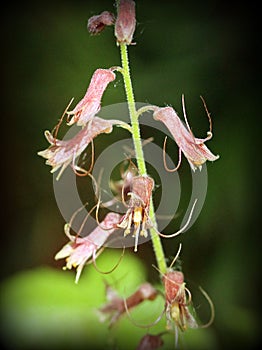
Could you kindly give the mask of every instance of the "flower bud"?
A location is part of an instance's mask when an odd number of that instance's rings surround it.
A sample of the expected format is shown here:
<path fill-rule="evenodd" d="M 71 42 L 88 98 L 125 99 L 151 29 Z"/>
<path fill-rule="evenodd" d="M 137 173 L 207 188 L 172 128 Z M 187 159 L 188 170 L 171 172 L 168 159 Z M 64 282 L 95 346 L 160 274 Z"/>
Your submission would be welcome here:
<path fill-rule="evenodd" d="M 118 13 L 117 18 L 115 24 L 115 35 L 117 39 L 118 44 L 125 44 L 130 45 L 132 41 L 136 25 L 135 10 L 135 2 L 131 0 L 120 0 L 119 2 L 118 9 Z"/>

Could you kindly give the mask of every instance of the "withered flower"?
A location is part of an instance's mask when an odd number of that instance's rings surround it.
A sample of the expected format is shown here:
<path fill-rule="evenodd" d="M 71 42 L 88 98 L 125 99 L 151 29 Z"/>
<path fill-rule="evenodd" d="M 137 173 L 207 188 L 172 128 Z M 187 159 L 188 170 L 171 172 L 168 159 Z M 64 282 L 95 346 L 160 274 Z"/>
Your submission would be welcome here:
<path fill-rule="evenodd" d="M 135 2 L 131 0 L 120 0 L 119 3 L 117 16 L 115 24 L 115 35 L 117 39 L 117 43 L 120 44 L 125 44 L 130 45 L 132 41 L 136 25 L 135 8 Z"/>
<path fill-rule="evenodd" d="M 92 76 L 90 84 L 83 99 L 80 101 L 72 111 L 68 111 L 67 113 L 69 117 L 72 116 L 67 125 L 71 125 L 75 123 L 80 126 L 85 126 L 99 111 L 101 107 L 101 99 L 104 92 L 106 88 L 109 83 L 115 80 L 115 74 L 113 71 L 115 67 L 111 69 L 97 69 Z"/>
<path fill-rule="evenodd" d="M 198 326 L 196 321 L 193 316 L 190 312 L 188 307 L 191 302 L 191 295 L 189 291 L 185 286 L 184 277 L 183 273 L 179 271 L 172 271 L 172 270 L 163 275 L 163 282 L 165 291 L 166 303 L 166 313 L 168 324 L 168 328 L 172 329 L 174 325 L 184 332 L 188 328 L 197 328 Z"/>
<path fill-rule="evenodd" d="M 124 234 L 125 236 L 131 233 L 132 230 L 135 239 L 135 246 L 134 251 L 137 251 L 137 248 L 139 235 L 146 237 L 148 236 L 147 229 L 151 226 L 149 218 L 149 212 L 150 202 L 152 191 L 154 187 L 154 180 L 147 175 L 143 176 L 136 176 L 129 179 L 130 192 L 127 194 L 131 197 L 128 203 L 128 209 L 126 213 L 122 218 L 120 224 L 119 222 L 118 227 L 125 229 Z M 125 184 L 122 188 L 125 189 Z"/>
<path fill-rule="evenodd" d="M 203 325 L 198 325 L 190 309 L 194 310 L 193 308 L 191 294 L 188 288 L 186 288 L 184 280 L 184 275 L 181 271 L 173 270 L 172 267 L 178 257 L 181 250 L 181 243 L 178 250 L 178 251 L 170 266 L 165 274 L 164 273 L 162 279 L 164 287 L 166 303 L 165 301 L 165 309 L 167 321 L 167 328 L 170 330 L 175 330 L 176 338 L 176 343 L 178 340 L 178 328 L 180 331 L 184 331 L 188 328 L 205 328 L 211 325 L 214 319 L 214 306 L 211 299 L 205 291 L 200 287 L 199 288 L 201 292 L 208 302 L 210 307 L 211 313 L 209 321 Z"/>
<path fill-rule="evenodd" d="M 171 171 L 177 170 L 180 164 L 181 160 L 181 151 L 183 152 L 189 163 L 194 172 L 199 167 L 200 171 L 202 166 L 207 160 L 212 161 L 218 160 L 219 156 L 216 156 L 203 144 L 207 141 L 212 138 L 211 125 L 211 120 L 209 116 L 210 124 L 210 130 L 207 137 L 205 139 L 195 138 L 190 128 L 186 118 L 184 104 L 184 98 L 183 103 L 184 115 L 186 123 L 186 128 L 176 113 L 174 109 L 170 107 L 156 108 L 154 112 L 154 119 L 158 120 L 164 123 L 169 130 L 173 137 L 179 148 L 179 162 L 177 167 Z"/>
<path fill-rule="evenodd" d="M 114 14 L 110 12 L 106 11 L 103 11 L 100 15 L 96 15 L 89 18 L 87 26 L 88 30 L 92 35 L 96 35 L 100 33 L 105 27 L 105 26 L 109 26 L 114 24 L 115 20 Z"/>
<path fill-rule="evenodd" d="M 107 214 L 103 221 L 100 223 L 103 225 L 104 229 L 99 226 L 94 229 L 88 236 L 84 237 L 75 236 L 70 234 L 70 227 L 67 223 L 65 226 L 65 233 L 70 240 L 55 256 L 55 260 L 66 258 L 66 265 L 63 269 L 71 269 L 72 267 L 76 268 L 77 273 L 76 274 L 75 282 L 78 283 L 82 270 L 85 264 L 89 262 L 92 257 L 94 261 L 96 256 L 96 255 L 100 250 L 105 242 L 108 238 L 117 228 L 117 224 L 119 221 L 120 215 L 112 212 Z"/>
<path fill-rule="evenodd" d="M 151 301 L 155 299 L 158 293 L 156 289 L 149 283 L 146 282 L 139 286 L 139 288 L 131 295 L 126 299 L 119 297 L 117 293 L 110 286 L 106 285 L 106 295 L 108 303 L 98 310 L 103 314 L 109 314 L 110 320 L 109 327 L 111 327 L 120 317 L 122 315 L 132 308 L 133 308 L 140 304 L 146 300 L 151 300 Z"/>
<path fill-rule="evenodd" d="M 75 163 L 76 159 L 84 150 L 95 137 L 102 133 L 111 133 L 113 124 L 123 124 L 123 122 L 114 120 L 105 120 L 95 116 L 92 120 L 91 124 L 89 124 L 82 129 L 72 138 L 68 140 L 59 140 L 53 137 L 53 136 L 49 131 L 45 131 L 45 135 L 47 139 L 51 146 L 45 150 L 38 152 L 38 156 L 39 155 L 47 159 L 46 164 L 52 166 L 52 173 L 59 169 L 61 166 L 61 169 L 57 177 L 58 180 L 59 178 L 67 166 L 71 163 L 74 170 L 76 167 Z"/>

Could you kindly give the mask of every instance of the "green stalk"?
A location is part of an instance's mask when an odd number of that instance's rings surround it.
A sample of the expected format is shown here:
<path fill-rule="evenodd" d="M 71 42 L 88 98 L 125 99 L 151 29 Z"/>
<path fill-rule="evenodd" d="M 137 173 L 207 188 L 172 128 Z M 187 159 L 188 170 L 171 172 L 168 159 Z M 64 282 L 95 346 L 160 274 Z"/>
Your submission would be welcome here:
<path fill-rule="evenodd" d="M 123 76 L 130 118 L 132 129 L 132 135 L 135 151 L 136 158 L 139 172 L 142 175 L 147 175 L 147 173 L 142 144 L 140 132 L 140 128 L 139 124 L 132 84 L 130 73 L 128 56 L 127 45 L 125 44 L 120 44 L 121 59 L 122 63 L 122 68 L 121 72 Z M 153 204 L 152 198 L 151 197 L 149 216 L 153 226 L 150 230 L 151 237 L 154 251 L 158 267 L 160 272 L 164 274 L 167 268 L 164 254 L 163 249 L 159 235 L 157 233 L 157 224 Z"/>

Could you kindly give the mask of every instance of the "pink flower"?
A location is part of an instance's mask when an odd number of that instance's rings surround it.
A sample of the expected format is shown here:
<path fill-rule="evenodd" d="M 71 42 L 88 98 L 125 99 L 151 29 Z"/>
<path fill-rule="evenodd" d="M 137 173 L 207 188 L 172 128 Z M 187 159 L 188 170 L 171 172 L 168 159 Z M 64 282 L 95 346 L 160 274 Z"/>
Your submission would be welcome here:
<path fill-rule="evenodd" d="M 61 166 L 61 169 L 56 179 L 58 179 L 67 166 L 71 163 L 74 170 L 76 167 L 76 159 L 84 150 L 93 139 L 97 136 L 102 133 L 110 133 L 112 130 L 112 125 L 119 123 L 119 124 L 123 123 L 121 121 L 111 120 L 105 120 L 97 117 L 93 117 L 91 124 L 89 124 L 82 129 L 72 138 L 68 140 L 61 140 L 55 139 L 49 131 L 45 131 L 45 135 L 47 139 L 51 146 L 45 150 L 38 152 L 38 156 L 39 155 L 47 159 L 46 164 L 52 166 L 52 173 L 59 169 Z"/>
<path fill-rule="evenodd" d="M 68 224 L 65 227 L 65 234 L 69 237 L 70 241 L 56 254 L 55 258 L 56 260 L 66 258 L 66 265 L 63 269 L 71 269 L 72 267 L 77 268 L 77 272 L 75 282 L 78 283 L 79 278 L 81 274 L 82 270 L 85 265 L 91 258 L 95 259 L 96 254 L 100 249 L 108 238 L 117 228 L 117 224 L 120 218 L 120 215 L 116 213 L 108 213 L 104 220 L 101 222 L 102 228 L 99 226 L 94 229 L 88 236 L 81 238 L 83 237 L 74 236 L 70 234 L 70 228 Z"/>
<path fill-rule="evenodd" d="M 154 112 L 154 119 L 158 120 L 164 123 L 171 133 L 175 140 L 179 148 L 179 165 L 171 171 L 177 170 L 180 164 L 181 160 L 181 151 L 183 152 L 189 163 L 194 172 L 199 167 L 201 171 L 201 167 L 207 160 L 212 161 L 218 160 L 219 156 L 216 156 L 203 144 L 212 137 L 211 129 L 208 133 L 208 136 L 204 139 L 195 138 L 188 124 L 185 113 L 184 113 L 186 124 L 186 128 L 178 116 L 173 108 L 169 107 L 165 107 L 163 108 L 156 108 Z"/>
<path fill-rule="evenodd" d="M 115 24 L 115 35 L 119 44 L 125 44 L 130 45 L 132 41 L 136 25 L 135 10 L 135 2 L 131 0 L 120 0 L 119 2 L 118 9 L 118 13 L 117 18 Z"/>
<path fill-rule="evenodd" d="M 84 126 L 100 111 L 101 105 L 100 106 L 102 96 L 108 84 L 114 80 L 115 80 L 115 75 L 113 71 L 115 68 L 110 69 L 97 69 L 92 76 L 90 84 L 83 99 L 79 102 L 73 110 L 66 113 L 71 116 L 71 120 L 68 123 L 69 126 L 75 123 L 80 126 Z"/>
<path fill-rule="evenodd" d="M 92 35 L 96 35 L 98 34 L 107 26 L 113 25 L 115 21 L 115 17 L 114 16 L 111 12 L 105 11 L 99 15 L 91 16 L 93 17 L 89 18 L 87 28 L 88 26 L 88 30 Z"/>
<path fill-rule="evenodd" d="M 130 188 L 130 192 L 128 194 L 130 198 L 128 205 L 128 209 L 125 215 L 121 218 L 121 222 L 117 226 L 125 229 L 124 234 L 125 236 L 131 232 L 132 229 L 133 235 L 135 238 L 135 246 L 134 251 L 137 251 L 137 248 L 139 235 L 147 237 L 147 229 L 152 226 L 149 217 L 149 212 L 150 202 L 152 191 L 154 187 L 154 181 L 151 177 L 147 176 L 135 176 L 128 179 Z"/>

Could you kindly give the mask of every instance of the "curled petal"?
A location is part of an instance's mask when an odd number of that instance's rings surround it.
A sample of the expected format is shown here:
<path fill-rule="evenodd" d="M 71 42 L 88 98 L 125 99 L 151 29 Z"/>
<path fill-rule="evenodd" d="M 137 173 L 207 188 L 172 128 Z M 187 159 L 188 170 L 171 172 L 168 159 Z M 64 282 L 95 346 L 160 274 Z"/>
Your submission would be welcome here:
<path fill-rule="evenodd" d="M 208 322 L 200 326 L 200 328 L 206 328 L 210 326 L 213 322 L 215 317 L 215 310 L 214 305 L 211 299 L 207 293 L 203 288 L 199 286 L 199 288 L 202 293 L 206 299 L 210 307 L 211 315 L 210 313 L 210 318 Z"/>
<path fill-rule="evenodd" d="M 104 271 L 103 271 L 97 266 L 96 261 L 96 255 L 94 251 L 93 258 L 93 265 L 96 270 L 100 273 L 103 274 L 109 274 L 113 272 L 119 265 L 122 260 L 123 256 L 124 256 L 125 248 L 126 247 L 124 247 L 121 255 L 118 261 L 110 270 Z"/>
<path fill-rule="evenodd" d="M 187 220 L 183 227 L 179 229 L 179 230 L 172 234 L 168 235 L 163 234 L 159 232 L 158 233 L 161 237 L 168 238 L 172 238 L 178 235 L 184 231 L 185 231 L 188 226 L 190 223 L 193 213 L 195 206 L 197 202 L 197 199 L 195 199 L 195 200 L 192 207 Z"/>

